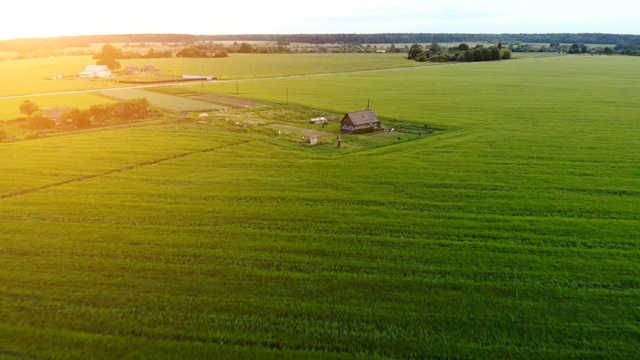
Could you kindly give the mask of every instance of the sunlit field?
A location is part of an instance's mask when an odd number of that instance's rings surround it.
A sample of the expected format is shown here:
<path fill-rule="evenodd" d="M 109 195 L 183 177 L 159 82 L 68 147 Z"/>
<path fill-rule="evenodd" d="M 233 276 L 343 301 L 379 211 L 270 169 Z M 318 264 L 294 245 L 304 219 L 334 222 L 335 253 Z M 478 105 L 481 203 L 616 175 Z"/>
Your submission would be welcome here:
<path fill-rule="evenodd" d="M 302 359 L 635 358 L 640 324 L 640 127 L 637 114 L 637 96 L 640 92 L 639 58 L 575 56 L 419 67 L 414 61 L 396 60 L 410 68 L 352 73 L 345 72 L 379 68 L 394 58 L 372 60 L 366 68 L 356 55 L 238 56 L 222 60 L 234 66 L 205 68 L 209 74 L 243 78 L 329 73 L 341 74 L 276 79 L 223 81 L 155 90 L 176 96 L 212 94 L 261 102 L 256 109 L 231 109 L 205 121 L 170 117 L 158 122 L 0 145 L 0 358 L 95 359 L 131 358 Z M 388 134 L 344 136 L 344 149 L 336 149 L 334 136 L 317 148 L 279 136 L 263 127 L 234 126 L 239 119 L 303 126 L 296 114 L 340 114 L 365 108 L 369 103 L 385 125 L 406 122 L 443 130 L 428 136 L 394 134 L 385 141 L 367 140 Z M 196 71 L 198 64 L 172 59 L 159 67 Z"/>

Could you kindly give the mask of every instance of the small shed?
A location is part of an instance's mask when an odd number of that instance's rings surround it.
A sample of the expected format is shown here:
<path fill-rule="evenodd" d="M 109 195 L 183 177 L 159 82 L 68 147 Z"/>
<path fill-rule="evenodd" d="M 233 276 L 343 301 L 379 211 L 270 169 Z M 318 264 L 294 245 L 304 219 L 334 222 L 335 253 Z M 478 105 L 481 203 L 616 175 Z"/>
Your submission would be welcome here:
<path fill-rule="evenodd" d="M 363 111 L 347 113 L 341 121 L 341 132 L 350 133 L 358 133 L 369 132 L 381 129 L 381 123 L 377 117 L 373 110 L 361 110 Z"/>

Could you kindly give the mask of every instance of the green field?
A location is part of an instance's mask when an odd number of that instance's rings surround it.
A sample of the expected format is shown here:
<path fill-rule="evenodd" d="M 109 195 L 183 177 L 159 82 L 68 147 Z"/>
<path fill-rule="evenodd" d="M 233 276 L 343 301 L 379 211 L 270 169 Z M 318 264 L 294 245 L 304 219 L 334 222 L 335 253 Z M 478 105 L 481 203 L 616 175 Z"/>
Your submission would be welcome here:
<path fill-rule="evenodd" d="M 152 106 L 166 110 L 175 112 L 186 111 L 194 111 L 215 110 L 220 108 L 220 106 L 207 102 L 189 99 L 135 89 L 124 89 L 122 90 L 113 90 L 100 92 L 101 95 L 120 100 L 130 100 L 138 98 L 147 98 Z"/>
<path fill-rule="evenodd" d="M 266 104 L 258 109 L 238 109 L 204 124 L 190 118 L 0 145 L 0 289 L 0 358 L 95 359 L 181 358 L 252 359 L 464 359 L 533 358 L 627 359 L 636 357 L 640 331 L 640 133 L 636 101 L 640 88 L 637 57 L 557 57 L 251 81 L 206 83 L 166 91 L 175 95 L 205 93 L 256 100 Z M 382 143 L 367 137 L 345 136 L 345 150 L 330 144 L 316 148 L 276 137 L 263 129 L 232 125 L 240 118 L 303 126 L 294 114 L 339 114 L 364 108 L 368 101 L 385 124 L 408 122 L 447 130 L 432 135 Z M 318 55 L 307 60 L 330 72 L 342 72 L 338 56 Z"/>

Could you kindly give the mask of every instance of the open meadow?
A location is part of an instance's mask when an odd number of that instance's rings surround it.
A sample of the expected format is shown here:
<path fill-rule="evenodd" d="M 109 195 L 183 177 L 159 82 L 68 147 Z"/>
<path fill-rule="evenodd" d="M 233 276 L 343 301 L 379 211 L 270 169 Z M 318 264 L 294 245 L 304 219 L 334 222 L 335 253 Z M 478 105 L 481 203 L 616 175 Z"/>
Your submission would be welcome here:
<path fill-rule="evenodd" d="M 422 67 L 403 59 L 406 68 L 364 72 L 340 64 L 341 55 L 290 55 L 292 69 L 300 58 L 309 63 L 296 72 L 339 74 L 271 79 L 214 82 L 154 90 L 177 96 L 214 95 L 263 103 L 254 109 L 231 109 L 207 120 L 167 118 L 152 123 L 0 144 L 0 359 L 191 359 L 454 359 L 541 358 L 624 359 L 636 357 L 640 331 L 640 132 L 637 105 L 640 84 L 638 57 L 573 56 Z M 302 115 L 337 115 L 366 108 L 368 101 L 386 126 L 408 123 L 442 130 L 428 135 L 404 134 L 344 135 L 344 149 L 337 149 L 334 136 L 315 148 L 258 125 L 244 126 L 242 120 L 305 127 Z M 254 70 L 263 77 L 294 75 L 293 70 L 277 69 L 275 61 L 286 64 L 285 56 L 274 55 L 272 68 Z M 254 69 L 249 57 L 228 74 Z"/>

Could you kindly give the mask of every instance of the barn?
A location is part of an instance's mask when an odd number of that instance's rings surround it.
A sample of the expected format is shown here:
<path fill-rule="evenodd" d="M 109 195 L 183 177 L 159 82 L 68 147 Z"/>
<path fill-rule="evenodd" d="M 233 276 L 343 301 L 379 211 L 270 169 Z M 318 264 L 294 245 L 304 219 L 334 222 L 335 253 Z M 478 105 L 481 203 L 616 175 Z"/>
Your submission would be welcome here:
<path fill-rule="evenodd" d="M 373 110 L 361 110 L 363 111 L 347 113 L 341 121 L 341 132 L 350 133 L 357 133 L 368 132 L 377 130 L 381 129 L 381 124 L 379 120 Z"/>
<path fill-rule="evenodd" d="M 85 71 L 78 74 L 79 78 L 107 78 L 111 76 L 111 72 L 106 65 L 88 65 L 85 69 Z"/>

